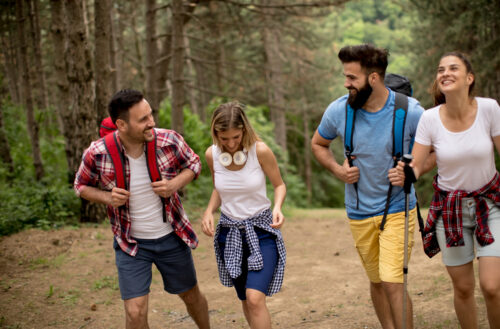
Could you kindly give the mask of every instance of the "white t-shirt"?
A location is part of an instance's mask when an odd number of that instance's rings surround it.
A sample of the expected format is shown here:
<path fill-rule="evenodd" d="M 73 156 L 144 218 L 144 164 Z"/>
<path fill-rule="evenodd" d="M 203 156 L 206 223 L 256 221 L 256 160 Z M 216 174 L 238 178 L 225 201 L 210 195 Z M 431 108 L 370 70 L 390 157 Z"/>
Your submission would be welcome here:
<path fill-rule="evenodd" d="M 445 128 L 440 118 L 439 112 L 441 106 L 437 106 L 424 112 L 419 122 L 416 135 L 415 141 L 426 146 L 432 145 L 436 153 L 438 172 L 438 184 L 440 188 L 447 191 L 462 190 L 469 192 L 476 190 L 484 186 L 494 177 L 496 170 L 494 156 L 494 146 L 492 138 L 500 135 L 500 107 L 494 99 L 476 97 L 478 108 L 474 123 L 466 130 L 459 132 L 451 132 Z"/>
<path fill-rule="evenodd" d="M 247 160 L 243 168 L 236 171 L 229 170 L 219 163 L 218 158 L 221 152 L 219 147 L 213 144 L 212 149 L 214 173 L 214 185 L 221 198 L 221 211 L 227 216 L 233 219 L 242 220 L 255 216 L 270 207 L 271 203 L 266 194 L 266 177 L 259 163 L 256 152 L 256 143 L 248 149 Z"/>
<path fill-rule="evenodd" d="M 135 238 L 144 239 L 156 239 L 164 236 L 172 232 L 173 228 L 169 222 L 163 222 L 163 205 L 159 196 L 153 190 L 151 186 L 151 181 L 149 176 L 145 154 L 143 153 L 139 158 L 135 159 L 127 155 L 130 166 L 130 190 L 129 205 L 131 221 L 131 236 Z"/>

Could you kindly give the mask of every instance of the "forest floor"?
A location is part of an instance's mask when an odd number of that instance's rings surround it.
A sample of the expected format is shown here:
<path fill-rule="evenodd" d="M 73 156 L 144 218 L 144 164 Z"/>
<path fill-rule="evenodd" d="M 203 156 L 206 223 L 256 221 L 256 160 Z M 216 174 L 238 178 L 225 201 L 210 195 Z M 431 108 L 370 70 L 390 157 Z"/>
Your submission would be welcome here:
<path fill-rule="evenodd" d="M 67 228 L 53 231 L 29 230 L 0 239 L 0 328 L 124 328 L 123 303 L 120 298 L 109 223 L 74 229 Z M 372 307 L 369 294 L 369 284 L 354 248 L 344 210 L 339 209 L 291 210 L 282 229 L 288 254 L 284 284 L 281 292 L 267 299 L 274 328 L 380 328 Z M 421 240 L 416 229 L 416 241 L 409 265 L 408 288 L 414 307 L 415 328 L 459 328 L 453 307 L 453 293 L 451 283 L 439 256 L 430 259 L 423 253 Z M 201 233 L 199 222 L 194 220 L 194 227 L 199 232 L 200 244 L 193 254 L 200 286 L 208 300 L 212 328 L 247 328 L 241 308 L 233 289 L 224 287 L 219 282 L 211 239 Z M 149 305 L 149 322 L 151 328 L 195 328 L 194 323 L 188 315 L 180 299 L 163 291 L 161 275 L 154 269 Z M 479 310 L 480 328 L 487 328 L 484 302 L 476 283 L 476 297 Z"/>

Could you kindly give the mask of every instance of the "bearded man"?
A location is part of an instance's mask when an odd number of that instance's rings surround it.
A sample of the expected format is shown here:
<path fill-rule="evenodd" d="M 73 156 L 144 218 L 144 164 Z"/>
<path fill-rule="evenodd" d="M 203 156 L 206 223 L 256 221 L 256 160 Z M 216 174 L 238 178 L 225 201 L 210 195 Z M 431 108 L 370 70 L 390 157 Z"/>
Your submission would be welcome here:
<path fill-rule="evenodd" d="M 384 85 L 385 72 L 388 64 L 389 51 L 367 44 L 343 47 L 337 55 L 342 63 L 345 80 L 344 87 L 348 88 L 349 93 L 337 99 L 328 106 L 314 135 L 311 144 L 313 153 L 320 164 L 345 183 L 345 206 L 356 248 L 370 282 L 370 292 L 375 311 L 383 328 L 401 328 L 403 321 L 403 302 L 407 303 L 407 328 L 413 328 L 411 299 L 403 300 L 404 225 L 405 219 L 405 195 L 403 189 L 395 186 L 391 190 L 391 196 L 387 196 L 389 183 L 398 184 L 397 172 L 393 168 L 393 122 L 395 93 Z M 337 163 L 329 147 L 333 139 L 338 137 L 345 138 L 347 104 L 356 111 L 352 141 L 353 149 L 341 164 Z M 404 153 L 409 153 L 423 109 L 414 98 L 408 97 L 408 107 L 404 132 Z M 410 201 L 409 255 L 413 244 L 413 231 L 416 215 L 415 206 L 417 201 L 413 192 Z M 379 229 L 387 203 L 388 209 L 383 230 Z"/>

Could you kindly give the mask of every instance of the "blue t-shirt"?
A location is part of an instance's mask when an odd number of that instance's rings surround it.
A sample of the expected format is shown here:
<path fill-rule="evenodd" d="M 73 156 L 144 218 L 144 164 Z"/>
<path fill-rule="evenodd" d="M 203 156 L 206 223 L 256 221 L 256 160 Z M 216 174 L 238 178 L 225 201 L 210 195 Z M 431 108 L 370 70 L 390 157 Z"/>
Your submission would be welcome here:
<path fill-rule="evenodd" d="M 354 184 L 345 184 L 345 203 L 347 214 L 350 219 L 363 219 L 383 214 L 385 207 L 389 185 L 388 171 L 393 165 L 392 152 L 393 148 L 392 131 L 395 93 L 389 89 L 389 96 L 383 108 L 375 113 L 369 112 L 362 109 L 357 110 L 353 133 L 353 155 L 357 157 L 353 161 L 353 165 L 359 168 L 360 174 L 358 185 L 359 209 L 356 209 L 357 199 Z M 325 139 L 332 140 L 339 136 L 344 140 L 345 132 L 346 102 L 349 95 L 345 95 L 329 105 L 324 114 L 317 132 Z M 408 110 L 405 124 L 404 143 L 404 154 L 410 153 L 410 147 L 416 134 L 418 122 L 424 110 L 415 98 L 408 97 Z M 388 213 L 396 213 L 405 210 L 405 195 L 402 187 L 393 186 Z M 415 208 L 416 198 L 412 187 L 410 202 L 410 209 Z"/>

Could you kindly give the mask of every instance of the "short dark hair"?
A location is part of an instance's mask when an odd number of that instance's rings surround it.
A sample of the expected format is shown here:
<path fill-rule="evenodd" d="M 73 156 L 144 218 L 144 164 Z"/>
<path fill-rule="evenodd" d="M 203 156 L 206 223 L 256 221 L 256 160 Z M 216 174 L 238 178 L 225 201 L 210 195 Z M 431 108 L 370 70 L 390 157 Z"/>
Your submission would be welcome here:
<path fill-rule="evenodd" d="M 378 48 L 373 45 L 369 44 L 360 44 L 362 45 L 347 46 L 343 47 L 338 53 L 338 57 L 342 63 L 359 62 L 361 66 L 365 71 L 366 74 L 369 74 L 373 72 L 377 72 L 381 76 L 382 80 L 385 76 L 386 69 L 388 65 L 388 61 L 389 51 L 386 49 Z"/>
<path fill-rule="evenodd" d="M 132 89 L 124 89 L 117 92 L 112 98 L 108 106 L 108 111 L 111 118 L 114 124 L 116 124 L 116 120 L 121 119 L 128 122 L 129 116 L 129 109 L 140 102 L 144 99 L 144 95 L 139 91 Z"/>

